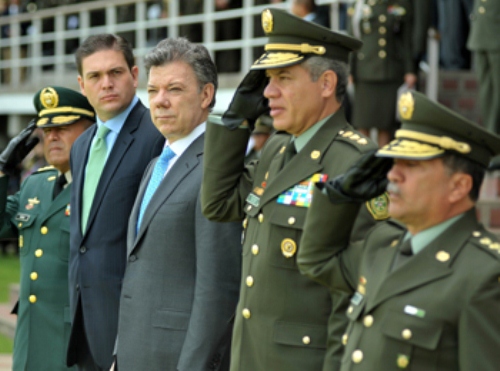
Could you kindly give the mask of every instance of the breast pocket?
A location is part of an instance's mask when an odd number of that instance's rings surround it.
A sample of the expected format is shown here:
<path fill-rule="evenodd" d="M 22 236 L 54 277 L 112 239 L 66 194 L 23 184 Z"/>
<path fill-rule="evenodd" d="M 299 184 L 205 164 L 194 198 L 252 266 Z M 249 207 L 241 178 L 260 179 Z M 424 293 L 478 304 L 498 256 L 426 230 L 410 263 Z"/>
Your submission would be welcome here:
<path fill-rule="evenodd" d="M 19 237 L 18 238 L 19 252 L 21 256 L 26 255 L 31 249 L 34 231 L 33 230 L 33 226 L 37 217 L 37 214 L 17 213 L 13 219 L 13 221 L 16 226 L 18 230 Z"/>

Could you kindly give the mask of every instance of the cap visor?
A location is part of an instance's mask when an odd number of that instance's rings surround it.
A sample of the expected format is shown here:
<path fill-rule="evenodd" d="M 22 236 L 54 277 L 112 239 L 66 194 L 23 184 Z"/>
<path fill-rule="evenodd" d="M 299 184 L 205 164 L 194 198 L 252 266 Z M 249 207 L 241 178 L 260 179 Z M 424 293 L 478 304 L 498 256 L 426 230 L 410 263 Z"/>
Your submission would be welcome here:
<path fill-rule="evenodd" d="M 277 68 L 286 67 L 301 63 L 306 57 L 302 54 L 287 52 L 265 52 L 260 58 L 255 61 L 251 67 L 251 70 L 259 70 Z"/>

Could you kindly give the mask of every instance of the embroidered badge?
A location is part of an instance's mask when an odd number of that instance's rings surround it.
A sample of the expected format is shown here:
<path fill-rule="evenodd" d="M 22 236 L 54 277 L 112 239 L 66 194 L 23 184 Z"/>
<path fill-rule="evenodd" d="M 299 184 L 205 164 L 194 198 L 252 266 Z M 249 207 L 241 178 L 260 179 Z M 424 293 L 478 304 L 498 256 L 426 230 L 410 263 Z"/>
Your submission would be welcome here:
<path fill-rule="evenodd" d="M 302 181 L 278 196 L 277 203 L 287 205 L 291 205 L 301 207 L 309 207 L 312 199 L 313 188 L 315 183 L 320 182 L 325 182 L 328 178 L 327 174 L 316 173 L 312 177 Z"/>
<path fill-rule="evenodd" d="M 65 216 L 70 216 L 70 204 L 67 204 L 65 211 Z"/>
<path fill-rule="evenodd" d="M 40 202 L 37 197 L 33 198 L 29 198 L 28 200 L 28 204 L 24 207 L 28 210 L 29 210 L 33 209 L 34 205 L 36 205 L 40 203 Z"/>

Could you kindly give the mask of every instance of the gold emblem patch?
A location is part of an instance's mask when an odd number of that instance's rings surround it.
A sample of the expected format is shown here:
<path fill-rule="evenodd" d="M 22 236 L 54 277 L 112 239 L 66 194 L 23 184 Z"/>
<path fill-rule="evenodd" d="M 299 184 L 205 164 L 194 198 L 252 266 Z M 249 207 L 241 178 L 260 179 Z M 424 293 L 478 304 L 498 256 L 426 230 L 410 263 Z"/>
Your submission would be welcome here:
<path fill-rule="evenodd" d="M 57 107 L 59 103 L 59 97 L 55 89 L 51 88 L 52 87 L 48 87 L 44 89 L 43 89 L 41 93 L 40 94 L 40 100 L 43 106 L 48 109 Z"/>
<path fill-rule="evenodd" d="M 263 11 L 261 20 L 262 22 L 262 27 L 264 31 L 266 34 L 272 32 L 273 30 L 273 17 L 271 11 L 268 9 L 267 9 Z"/>
<path fill-rule="evenodd" d="M 401 118 L 408 120 L 412 117 L 414 110 L 414 100 L 412 94 L 409 92 L 402 94 L 400 98 L 398 103 L 398 107 Z"/>
<path fill-rule="evenodd" d="M 289 238 L 287 238 L 282 240 L 281 245 L 281 249 L 282 253 L 286 258 L 290 258 L 294 256 L 297 250 L 297 245 L 295 241 Z"/>
<path fill-rule="evenodd" d="M 366 206 L 368 210 L 375 220 L 382 220 L 386 219 L 390 217 L 388 209 L 389 203 L 389 199 L 387 193 L 383 194 L 370 200 L 366 202 Z"/>

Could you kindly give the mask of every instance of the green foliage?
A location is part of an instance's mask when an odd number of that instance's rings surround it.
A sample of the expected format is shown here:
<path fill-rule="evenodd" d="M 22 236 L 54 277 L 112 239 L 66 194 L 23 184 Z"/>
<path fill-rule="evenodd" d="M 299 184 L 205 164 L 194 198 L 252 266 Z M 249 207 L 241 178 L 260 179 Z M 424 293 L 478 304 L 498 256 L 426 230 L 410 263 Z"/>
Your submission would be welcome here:
<path fill-rule="evenodd" d="M 6 336 L 2 334 L 0 334 L 0 354 L 11 354 L 13 351 L 13 340 Z"/>
<path fill-rule="evenodd" d="M 14 254 L 5 254 L 7 255 L 0 254 L 0 303 L 7 303 L 9 300 L 9 285 L 13 283 L 19 283 L 20 271 L 19 257 Z"/>

